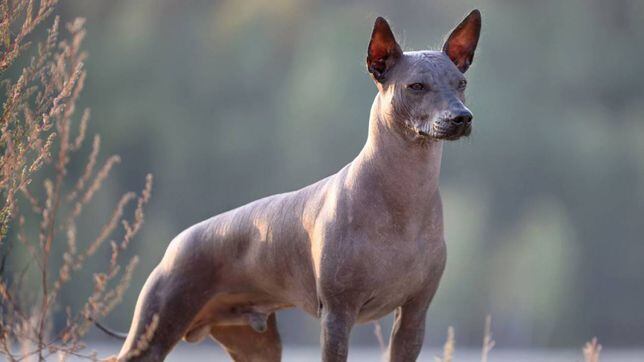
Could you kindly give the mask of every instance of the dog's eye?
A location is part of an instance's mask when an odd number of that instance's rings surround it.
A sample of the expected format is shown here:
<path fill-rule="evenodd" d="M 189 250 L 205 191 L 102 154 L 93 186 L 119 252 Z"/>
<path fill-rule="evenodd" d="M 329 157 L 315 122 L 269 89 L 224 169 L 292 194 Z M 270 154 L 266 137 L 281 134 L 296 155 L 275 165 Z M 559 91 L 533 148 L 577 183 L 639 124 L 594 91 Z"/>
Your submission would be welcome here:
<path fill-rule="evenodd" d="M 463 90 L 466 88 L 467 84 L 467 80 L 463 79 L 459 81 L 458 85 L 458 89 Z"/>
<path fill-rule="evenodd" d="M 413 84 L 409 84 L 408 87 L 409 88 L 415 91 L 421 91 L 425 89 L 425 88 L 424 84 L 420 83 L 411 83 Z"/>

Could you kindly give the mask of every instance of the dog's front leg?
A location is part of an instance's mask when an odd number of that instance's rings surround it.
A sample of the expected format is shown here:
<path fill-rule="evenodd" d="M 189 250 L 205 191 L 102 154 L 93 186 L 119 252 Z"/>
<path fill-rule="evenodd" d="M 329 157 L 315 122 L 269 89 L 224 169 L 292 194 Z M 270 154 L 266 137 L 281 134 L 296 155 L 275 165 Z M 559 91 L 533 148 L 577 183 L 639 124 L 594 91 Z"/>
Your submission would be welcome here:
<path fill-rule="evenodd" d="M 351 313 L 340 311 L 332 311 L 324 309 L 322 313 L 321 323 L 322 327 L 321 335 L 322 353 L 322 362 L 347 362 L 349 338 L 351 330 L 355 320 L 355 316 Z"/>
<path fill-rule="evenodd" d="M 390 340 L 389 351 L 389 362 L 405 362 L 416 361 L 422 347 L 424 337 L 426 313 L 429 305 L 427 298 L 420 298 L 411 300 L 402 306 L 396 309 L 394 323 Z"/>

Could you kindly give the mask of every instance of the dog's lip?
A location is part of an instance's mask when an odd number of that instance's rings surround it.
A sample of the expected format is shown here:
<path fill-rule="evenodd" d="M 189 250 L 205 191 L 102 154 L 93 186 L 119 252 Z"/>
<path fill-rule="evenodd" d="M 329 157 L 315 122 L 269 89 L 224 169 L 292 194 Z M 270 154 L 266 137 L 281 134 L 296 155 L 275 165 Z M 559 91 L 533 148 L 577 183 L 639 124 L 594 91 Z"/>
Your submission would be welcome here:
<path fill-rule="evenodd" d="M 466 132 L 465 128 L 461 129 L 456 132 L 449 132 L 448 128 L 441 127 L 433 123 L 429 132 L 421 130 L 416 126 L 403 121 L 404 126 L 411 131 L 418 137 L 424 139 L 428 139 L 447 140 L 449 141 L 456 140 L 464 136 Z"/>
<path fill-rule="evenodd" d="M 455 129 L 451 129 L 448 127 L 441 127 L 435 123 L 431 126 L 431 136 L 437 139 L 453 141 L 451 140 L 457 140 L 465 136 L 469 135 L 471 129 L 470 125 L 458 127 Z"/>
<path fill-rule="evenodd" d="M 438 135 L 432 136 L 436 139 L 445 140 L 451 141 L 460 139 L 463 135 L 462 133 L 458 133 L 460 134 L 444 135 Z"/>
<path fill-rule="evenodd" d="M 432 135 L 434 138 L 451 141 L 460 139 L 461 138 L 465 136 L 469 135 L 466 128 L 462 128 L 455 132 L 446 133 L 444 132 L 437 132 Z"/>
<path fill-rule="evenodd" d="M 418 127 L 413 124 L 411 124 L 408 122 L 402 122 L 403 126 L 407 129 L 415 134 L 416 136 L 424 138 L 428 138 L 432 137 L 431 134 L 418 128 Z"/>

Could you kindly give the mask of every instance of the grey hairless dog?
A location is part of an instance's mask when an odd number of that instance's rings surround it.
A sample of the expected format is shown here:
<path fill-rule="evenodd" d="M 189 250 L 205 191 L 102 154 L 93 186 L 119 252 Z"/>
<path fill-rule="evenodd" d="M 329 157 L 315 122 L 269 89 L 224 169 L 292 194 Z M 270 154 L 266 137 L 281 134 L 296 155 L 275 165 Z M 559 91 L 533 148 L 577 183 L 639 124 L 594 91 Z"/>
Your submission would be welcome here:
<path fill-rule="evenodd" d="M 352 325 L 376 320 L 395 310 L 395 320 L 388 353 L 390 361 L 414 361 L 419 355 L 423 340 L 426 312 L 439 284 L 446 260 L 441 199 L 438 188 L 443 142 L 470 135 L 472 115 L 464 104 L 465 72 L 472 62 L 481 27 L 481 14 L 475 9 L 450 34 L 441 51 L 402 51 L 385 19 L 376 19 L 368 50 L 367 67 L 378 89 L 370 114 L 368 139 L 363 149 L 353 161 L 335 174 L 300 190 L 264 198 L 196 224 L 181 233 L 170 243 L 162 260 L 149 277 L 138 298 L 131 327 L 118 359 L 154 361 L 163 359 L 182 337 L 193 343 L 209 335 L 222 345 L 235 361 L 280 361 L 281 345 L 274 313 L 281 308 L 298 307 L 321 320 L 322 361 L 346 361 Z"/>

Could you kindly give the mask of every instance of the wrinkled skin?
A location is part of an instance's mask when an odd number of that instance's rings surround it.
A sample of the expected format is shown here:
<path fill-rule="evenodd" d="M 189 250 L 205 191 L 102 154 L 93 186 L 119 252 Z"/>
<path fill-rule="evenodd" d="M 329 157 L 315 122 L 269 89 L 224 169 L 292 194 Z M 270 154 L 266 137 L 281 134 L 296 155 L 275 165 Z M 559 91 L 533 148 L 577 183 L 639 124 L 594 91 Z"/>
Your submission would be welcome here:
<path fill-rule="evenodd" d="M 464 74 L 472 60 L 480 29 L 480 14 L 474 10 L 451 34 L 442 51 L 401 52 L 385 19 L 377 19 L 368 51 L 367 66 L 379 90 L 370 112 L 368 141 L 357 157 L 337 173 L 301 190 L 267 197 L 196 224 L 178 235 L 170 244 L 161 262 L 150 275 L 139 296 L 128 336 L 118 360 L 162 360 L 181 338 L 194 342 L 209 335 L 221 344 L 235 361 L 280 361 L 281 345 L 274 313 L 281 308 L 298 307 L 321 320 L 322 361 L 347 361 L 349 334 L 354 324 L 376 320 L 395 310 L 395 321 L 389 348 L 389 361 L 414 361 L 422 346 L 426 312 L 439 284 L 446 260 L 441 202 L 438 186 L 443 141 L 470 135 L 471 115 L 464 104 Z"/>
<path fill-rule="evenodd" d="M 391 115 L 391 122 L 399 122 L 411 132 L 411 138 L 418 136 L 426 138 L 454 140 L 471 133 L 471 123 L 454 124 L 451 120 L 458 115 L 472 115 L 464 104 L 465 78 L 442 52 L 423 52 L 407 52 L 401 60 L 400 68 L 391 75 L 396 81 L 390 84 L 384 84 L 381 96 L 387 106 L 385 109 L 381 108 L 382 113 Z M 427 89 L 418 91 L 407 86 L 416 83 L 424 84 Z"/>

